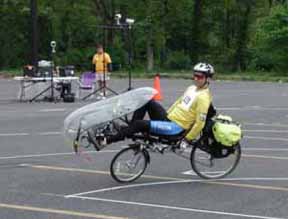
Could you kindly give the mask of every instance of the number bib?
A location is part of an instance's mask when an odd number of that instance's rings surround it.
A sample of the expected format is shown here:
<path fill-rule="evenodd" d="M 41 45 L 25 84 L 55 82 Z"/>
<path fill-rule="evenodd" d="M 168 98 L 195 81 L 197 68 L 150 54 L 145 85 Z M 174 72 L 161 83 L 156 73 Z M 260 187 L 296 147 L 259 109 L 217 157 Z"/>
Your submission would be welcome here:
<path fill-rule="evenodd" d="M 196 89 L 194 86 L 193 88 L 189 89 L 184 95 L 180 104 L 180 105 L 183 109 L 188 111 L 191 107 L 195 99 L 197 94 Z"/>

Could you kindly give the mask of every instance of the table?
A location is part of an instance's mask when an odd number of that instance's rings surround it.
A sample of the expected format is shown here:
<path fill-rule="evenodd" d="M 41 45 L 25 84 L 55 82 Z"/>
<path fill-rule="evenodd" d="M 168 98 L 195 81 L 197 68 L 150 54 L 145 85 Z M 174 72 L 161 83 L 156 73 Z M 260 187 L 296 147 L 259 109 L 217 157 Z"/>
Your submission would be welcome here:
<path fill-rule="evenodd" d="M 26 90 L 28 90 L 41 83 L 44 83 L 44 90 L 43 88 L 38 91 L 32 91 L 33 95 L 36 95 L 30 100 L 34 100 L 36 96 L 45 92 L 51 88 L 50 85 L 47 84 L 47 82 L 51 82 L 52 78 L 50 77 L 38 77 L 16 76 L 18 77 L 14 77 L 14 80 L 20 81 L 20 86 L 18 98 L 21 101 L 25 100 L 26 94 Z M 79 81 L 79 77 L 73 76 L 70 76 L 66 77 L 53 77 L 53 82 L 54 84 L 70 82 L 74 81 L 78 83 Z"/>

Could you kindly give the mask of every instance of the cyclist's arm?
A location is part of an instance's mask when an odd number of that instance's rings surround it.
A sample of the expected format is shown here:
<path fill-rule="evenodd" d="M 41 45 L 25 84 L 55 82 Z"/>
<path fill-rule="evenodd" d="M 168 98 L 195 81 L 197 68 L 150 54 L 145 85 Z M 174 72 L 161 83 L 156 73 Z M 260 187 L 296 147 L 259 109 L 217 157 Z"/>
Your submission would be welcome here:
<path fill-rule="evenodd" d="M 196 107 L 196 116 L 194 125 L 192 127 L 185 137 L 188 141 L 190 141 L 196 139 L 200 132 L 201 132 L 205 125 L 206 118 L 210 103 L 210 100 L 207 98 L 200 98 L 197 100 Z"/>

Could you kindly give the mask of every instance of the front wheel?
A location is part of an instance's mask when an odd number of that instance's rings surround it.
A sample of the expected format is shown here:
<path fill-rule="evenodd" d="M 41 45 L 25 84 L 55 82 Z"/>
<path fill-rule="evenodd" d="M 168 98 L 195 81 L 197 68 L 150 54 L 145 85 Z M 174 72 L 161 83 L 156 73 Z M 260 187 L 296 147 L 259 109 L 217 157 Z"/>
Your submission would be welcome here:
<path fill-rule="evenodd" d="M 217 179 L 222 178 L 229 174 L 235 169 L 239 162 L 241 155 L 241 149 L 240 144 L 237 144 L 234 149 L 234 151 L 227 156 L 226 157 L 218 158 L 215 157 L 210 153 L 204 151 L 198 146 L 194 146 L 192 150 L 190 159 L 192 168 L 197 175 L 203 178 L 208 179 Z"/>
<path fill-rule="evenodd" d="M 139 148 L 134 147 L 134 148 L 128 147 L 130 148 L 125 148 L 116 154 L 111 163 L 110 170 L 111 175 L 116 181 L 121 182 L 131 182 L 139 178 L 144 172 L 147 166 L 147 157 L 144 151 Z"/>

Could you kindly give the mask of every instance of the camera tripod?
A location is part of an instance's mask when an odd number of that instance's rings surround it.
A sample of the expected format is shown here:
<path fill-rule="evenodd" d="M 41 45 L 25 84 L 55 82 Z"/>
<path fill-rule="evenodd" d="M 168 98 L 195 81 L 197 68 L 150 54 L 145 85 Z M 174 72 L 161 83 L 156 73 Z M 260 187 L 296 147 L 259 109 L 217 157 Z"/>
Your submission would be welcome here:
<path fill-rule="evenodd" d="M 135 20 L 131 19 L 126 19 L 126 23 L 120 23 L 121 16 L 120 14 L 116 14 L 116 24 L 112 25 L 100 25 L 100 28 L 104 29 L 103 30 L 103 69 L 105 70 L 107 67 L 107 63 L 105 63 L 105 55 L 106 35 L 106 31 L 115 29 L 118 30 L 124 30 L 127 32 L 128 36 L 128 45 L 129 43 L 128 50 L 128 67 L 129 65 L 128 72 L 128 79 L 129 84 L 127 90 L 127 91 L 132 90 L 132 79 L 131 75 L 132 63 L 132 38 L 131 40 L 132 26 Z M 107 90 L 117 95 L 118 93 L 112 89 L 107 86 L 106 81 L 106 72 L 104 70 L 103 74 L 103 81 L 102 86 L 101 86 L 93 92 L 82 98 L 82 100 L 85 100 L 91 96 L 102 90 L 103 90 L 103 96 L 106 97 L 106 90 Z"/>
<path fill-rule="evenodd" d="M 107 86 L 106 85 L 106 74 L 108 73 L 100 73 L 103 74 L 103 80 L 104 80 L 102 84 L 102 86 L 101 86 L 95 90 L 93 92 L 82 98 L 82 100 L 85 100 L 91 96 L 97 93 L 102 91 L 103 89 L 103 97 L 106 97 L 106 90 L 108 90 L 114 94 L 116 95 L 120 94 L 118 93 L 112 89 Z M 95 74 L 97 74 L 96 72 Z"/>
<path fill-rule="evenodd" d="M 51 63 L 50 80 L 50 85 L 46 88 L 31 99 L 30 98 L 29 102 L 33 102 L 34 101 L 39 97 L 45 93 L 49 90 L 51 90 L 51 94 L 50 97 L 45 97 L 45 101 L 46 100 L 50 102 L 54 102 L 55 101 L 54 92 L 54 83 L 53 79 L 54 69 L 54 62 L 53 60 L 55 52 L 56 54 L 55 46 L 56 48 L 56 43 L 55 41 L 51 41 L 50 45 L 52 49 L 51 52 Z M 46 77 L 45 80 L 46 81 L 47 81 Z"/>

